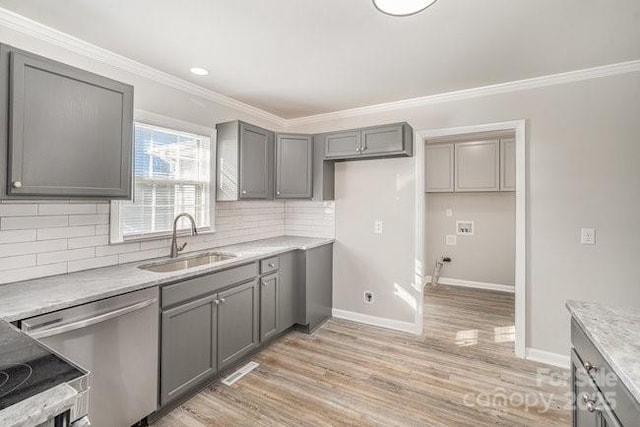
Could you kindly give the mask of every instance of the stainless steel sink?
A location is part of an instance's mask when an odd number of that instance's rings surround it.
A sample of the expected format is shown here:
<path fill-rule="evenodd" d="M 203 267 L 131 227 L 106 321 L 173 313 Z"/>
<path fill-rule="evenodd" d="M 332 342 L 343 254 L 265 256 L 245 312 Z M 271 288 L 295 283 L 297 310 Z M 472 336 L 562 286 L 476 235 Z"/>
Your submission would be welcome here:
<path fill-rule="evenodd" d="M 236 255 L 214 252 L 194 256 L 177 259 L 172 259 L 168 261 L 139 266 L 138 268 L 149 271 L 161 273 L 183 270 L 205 265 L 213 264 L 228 260 L 236 257 Z"/>

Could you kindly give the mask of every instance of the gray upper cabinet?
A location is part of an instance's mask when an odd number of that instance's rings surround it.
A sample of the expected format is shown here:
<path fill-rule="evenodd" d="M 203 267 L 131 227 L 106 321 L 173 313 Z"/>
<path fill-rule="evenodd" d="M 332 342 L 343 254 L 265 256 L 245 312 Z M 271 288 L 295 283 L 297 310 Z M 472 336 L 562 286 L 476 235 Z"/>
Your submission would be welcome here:
<path fill-rule="evenodd" d="M 335 199 L 335 161 L 325 160 L 325 134 L 313 135 L 313 177 L 312 181 L 313 189 L 313 201 L 330 201 Z"/>
<path fill-rule="evenodd" d="M 2 82 L 0 92 L 2 98 L 0 114 L 9 120 L 1 131 L 0 152 L 8 156 L 1 161 L 0 182 L 8 198 L 32 198 L 81 197 L 119 199 L 131 199 L 133 118 L 133 87 L 122 83 L 2 44 L 0 48 L 0 69 Z"/>
<path fill-rule="evenodd" d="M 276 198 L 281 199 L 308 199 L 312 198 L 313 158 L 313 141 L 312 136 L 308 135 L 278 134 L 276 138 Z"/>
<path fill-rule="evenodd" d="M 444 144 L 442 145 L 427 145 L 426 149 L 425 172 L 425 184 L 426 192 L 454 192 L 454 148 L 453 144 Z"/>
<path fill-rule="evenodd" d="M 515 162 L 515 138 L 505 138 L 500 140 L 500 148 L 501 152 L 500 157 L 500 191 L 515 191 L 515 183 L 516 179 L 515 174 L 516 167 Z"/>
<path fill-rule="evenodd" d="M 240 285 L 218 294 L 218 360 L 220 369 L 225 368 L 258 346 L 259 342 L 259 300 L 257 279 L 248 283 Z"/>
<path fill-rule="evenodd" d="M 260 289 L 260 340 L 265 341 L 278 333 L 278 310 L 279 288 L 279 281 L 277 272 L 261 278 Z"/>
<path fill-rule="evenodd" d="M 216 372 L 217 366 L 217 303 L 215 294 L 174 308 L 162 313 L 160 401 L 163 405 L 188 391 L 194 386 Z"/>
<path fill-rule="evenodd" d="M 217 200 L 224 201 L 259 199 L 273 199 L 274 175 L 274 133 L 256 126 L 239 121 L 217 124 Z"/>
<path fill-rule="evenodd" d="M 324 134 L 325 146 L 325 159 L 338 160 L 349 160 L 375 158 L 413 156 L 413 129 L 406 123 L 398 123 L 388 125 L 371 127 L 347 131 Z"/>
<path fill-rule="evenodd" d="M 455 144 L 455 176 L 454 183 L 456 192 L 500 191 L 500 153 L 499 140 L 482 140 Z"/>
<path fill-rule="evenodd" d="M 339 159 L 352 157 L 355 155 L 359 155 L 360 147 L 360 131 L 356 130 L 355 131 L 339 132 L 327 134 L 325 136 L 325 159 L 334 159 L 339 158 Z"/>

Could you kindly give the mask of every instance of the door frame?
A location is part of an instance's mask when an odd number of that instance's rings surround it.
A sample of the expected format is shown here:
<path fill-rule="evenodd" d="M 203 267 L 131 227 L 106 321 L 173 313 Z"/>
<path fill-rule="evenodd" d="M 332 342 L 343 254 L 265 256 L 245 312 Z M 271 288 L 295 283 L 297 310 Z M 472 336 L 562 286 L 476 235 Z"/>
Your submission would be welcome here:
<path fill-rule="evenodd" d="M 527 177 L 526 168 L 526 119 L 449 128 L 429 129 L 415 132 L 416 207 L 415 266 L 416 283 L 420 283 L 420 296 L 424 294 L 424 281 L 426 277 L 425 231 L 426 214 L 425 209 L 425 148 L 426 140 L 440 137 L 461 135 L 482 132 L 501 131 L 510 130 L 515 132 L 516 146 L 516 188 L 515 192 L 516 202 L 515 225 L 515 343 L 514 348 L 516 357 L 525 358 L 526 346 L 526 314 L 527 248 L 526 181 Z M 416 313 L 416 328 L 421 334 L 423 330 L 423 322 L 422 303 Z"/>

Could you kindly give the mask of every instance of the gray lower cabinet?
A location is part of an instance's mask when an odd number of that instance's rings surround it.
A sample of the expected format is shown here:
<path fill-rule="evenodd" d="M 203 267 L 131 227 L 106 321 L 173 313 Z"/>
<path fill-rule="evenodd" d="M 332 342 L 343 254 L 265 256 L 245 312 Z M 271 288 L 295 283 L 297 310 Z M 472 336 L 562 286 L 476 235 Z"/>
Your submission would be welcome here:
<path fill-rule="evenodd" d="M 299 260 L 302 256 L 300 251 L 292 251 L 280 255 L 279 283 L 278 284 L 278 333 L 283 332 L 298 322 L 300 309 L 301 289 L 299 273 Z"/>
<path fill-rule="evenodd" d="M 325 149 L 325 159 L 338 160 L 354 160 L 359 159 L 413 156 L 413 129 L 406 123 L 397 123 L 387 125 L 323 134 Z"/>
<path fill-rule="evenodd" d="M 218 294 L 218 353 L 219 369 L 225 368 L 258 346 L 259 342 L 259 306 L 258 283 L 256 279 L 248 283 L 234 287 Z"/>
<path fill-rule="evenodd" d="M 312 198 L 313 161 L 313 141 L 312 136 L 308 135 L 290 134 L 278 134 L 276 137 L 276 198 L 281 199 L 308 199 Z"/>
<path fill-rule="evenodd" d="M 298 261 L 298 280 L 300 288 L 299 301 L 300 312 L 297 322 L 309 331 L 314 330 L 332 315 L 332 307 L 333 283 L 332 279 L 333 253 L 333 245 L 329 244 L 301 252 Z"/>
<path fill-rule="evenodd" d="M 5 198 L 63 198 L 83 197 L 117 199 L 131 199 L 132 190 L 133 87 L 123 83 L 5 45 L 0 45 L 0 120 L 0 187 Z"/>
<path fill-rule="evenodd" d="M 217 187 L 216 192 L 217 200 L 222 201 L 261 199 L 273 199 L 274 177 L 274 142 L 275 134 L 268 130 L 240 121 L 217 124 Z"/>
<path fill-rule="evenodd" d="M 278 334 L 279 283 L 278 273 L 273 273 L 260 279 L 260 341 L 262 342 Z"/>
<path fill-rule="evenodd" d="M 216 372 L 217 368 L 217 300 L 216 295 L 211 295 L 163 312 L 161 316 L 162 325 L 161 340 L 161 360 L 160 403 L 163 405 L 187 391 Z"/>

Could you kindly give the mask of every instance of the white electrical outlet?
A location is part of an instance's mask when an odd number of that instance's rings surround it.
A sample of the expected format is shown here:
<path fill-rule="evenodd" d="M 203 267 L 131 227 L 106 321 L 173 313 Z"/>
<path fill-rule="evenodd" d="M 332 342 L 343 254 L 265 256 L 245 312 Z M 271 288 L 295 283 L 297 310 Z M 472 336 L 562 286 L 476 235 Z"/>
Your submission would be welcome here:
<path fill-rule="evenodd" d="M 447 208 L 446 211 L 446 215 L 447 217 L 451 217 L 453 214 L 453 213 L 451 208 Z"/>
<path fill-rule="evenodd" d="M 368 304 L 372 304 L 374 301 L 374 295 L 372 291 L 364 291 L 364 295 L 363 293 L 364 298 L 364 302 Z"/>
<path fill-rule="evenodd" d="M 383 221 L 377 220 L 374 223 L 374 233 L 377 234 L 383 234 Z"/>
<path fill-rule="evenodd" d="M 452 246 L 457 244 L 457 236 L 455 235 L 446 235 L 446 245 L 448 245 Z"/>
<path fill-rule="evenodd" d="M 595 245 L 595 229 L 593 228 L 582 228 L 581 231 L 581 244 L 586 245 Z"/>

